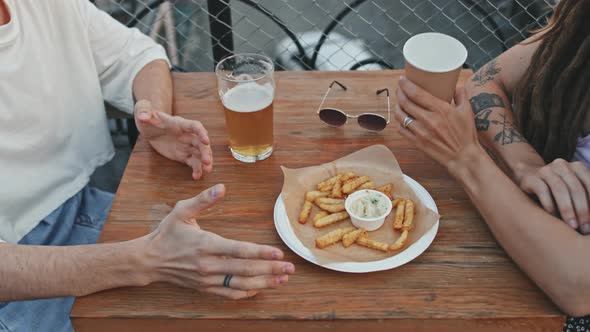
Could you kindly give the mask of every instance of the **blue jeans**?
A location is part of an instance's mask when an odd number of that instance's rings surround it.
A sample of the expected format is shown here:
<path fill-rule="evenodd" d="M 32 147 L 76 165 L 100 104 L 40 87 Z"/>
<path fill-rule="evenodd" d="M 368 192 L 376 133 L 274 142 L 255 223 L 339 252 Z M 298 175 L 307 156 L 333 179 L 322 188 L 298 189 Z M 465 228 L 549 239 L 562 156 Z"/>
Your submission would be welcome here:
<path fill-rule="evenodd" d="M 87 186 L 68 200 L 40 222 L 36 227 L 21 240 L 18 244 L 29 245 L 42 245 L 61 246 L 91 244 L 97 241 L 112 204 L 114 195 Z M 74 300 L 72 296 L 28 301 L 8 302 L 0 302 L 0 332 L 41 331 L 59 332 L 64 331 L 73 331 L 69 316 Z"/>

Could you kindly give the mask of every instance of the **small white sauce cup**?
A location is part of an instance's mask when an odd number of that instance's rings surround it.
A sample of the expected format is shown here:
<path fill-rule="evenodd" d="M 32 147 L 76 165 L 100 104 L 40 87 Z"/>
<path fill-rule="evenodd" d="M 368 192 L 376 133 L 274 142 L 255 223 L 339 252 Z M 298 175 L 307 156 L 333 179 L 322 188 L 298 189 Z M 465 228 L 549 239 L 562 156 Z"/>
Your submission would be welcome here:
<path fill-rule="evenodd" d="M 387 216 L 391 213 L 392 209 L 392 203 L 390 199 L 384 194 L 378 191 L 365 189 L 365 190 L 356 191 L 347 197 L 345 203 L 345 208 L 350 216 L 353 225 L 358 228 L 363 228 L 368 231 L 373 231 L 379 229 L 383 224 Z M 352 212 L 350 207 L 356 200 L 368 195 L 370 194 L 374 194 L 379 196 L 385 203 L 387 207 L 385 213 L 381 216 L 373 218 L 364 218 L 357 216 Z"/>

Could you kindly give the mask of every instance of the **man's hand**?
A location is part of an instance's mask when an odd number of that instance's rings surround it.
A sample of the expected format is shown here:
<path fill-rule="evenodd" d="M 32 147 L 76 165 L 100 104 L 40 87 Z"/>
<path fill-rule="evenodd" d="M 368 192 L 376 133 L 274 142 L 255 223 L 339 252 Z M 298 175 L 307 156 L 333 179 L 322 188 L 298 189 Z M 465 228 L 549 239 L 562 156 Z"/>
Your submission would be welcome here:
<path fill-rule="evenodd" d="M 275 288 L 288 282 L 288 274 L 295 272 L 293 264 L 281 261 L 283 254 L 279 249 L 268 246 L 226 239 L 213 233 L 202 230 L 197 223 L 197 218 L 225 195 L 224 185 L 217 185 L 204 191 L 197 196 L 177 203 L 173 211 L 165 218 L 154 232 L 148 236 L 148 243 L 146 252 L 157 272 L 155 281 L 169 282 L 181 286 L 234 299 L 244 298 L 254 296 L 262 289 Z M 224 277 L 229 274 L 234 275 L 228 287 L 223 287 Z"/>
<path fill-rule="evenodd" d="M 546 211 L 555 215 L 559 214 L 564 221 L 574 229 L 578 228 L 583 234 L 590 234 L 590 203 L 589 199 L 590 191 L 590 171 L 582 162 L 568 162 L 562 159 L 557 159 L 549 164 L 541 167 L 533 167 L 522 171 L 520 177 L 517 181 L 522 190 L 537 197 Z"/>
<path fill-rule="evenodd" d="M 185 119 L 178 116 L 173 116 L 157 110 L 153 109 L 151 102 L 145 100 L 141 100 L 136 103 L 134 114 L 136 124 L 143 137 L 145 137 L 153 148 L 162 155 L 172 160 L 187 164 L 192 170 L 192 176 L 196 181 L 202 176 L 204 172 L 209 173 L 212 169 L 213 163 L 209 137 L 207 132 L 203 125 L 198 121 Z"/>

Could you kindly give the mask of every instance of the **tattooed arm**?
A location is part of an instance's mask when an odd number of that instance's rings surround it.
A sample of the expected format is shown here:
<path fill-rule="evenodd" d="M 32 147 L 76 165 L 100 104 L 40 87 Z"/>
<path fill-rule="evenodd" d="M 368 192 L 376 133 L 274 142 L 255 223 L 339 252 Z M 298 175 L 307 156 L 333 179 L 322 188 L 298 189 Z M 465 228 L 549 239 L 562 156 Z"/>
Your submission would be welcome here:
<path fill-rule="evenodd" d="M 583 236 L 573 231 L 557 219 L 540 208 L 515 185 L 493 162 L 486 154 L 479 143 L 471 107 L 463 89 L 459 89 L 455 96 L 456 108 L 439 99 L 404 78 L 400 78 L 399 88 L 396 92 L 398 102 L 393 115 L 398 124 L 398 130 L 404 138 L 445 167 L 461 184 L 484 219 L 497 240 L 520 268 L 564 311 L 569 315 L 578 316 L 590 314 L 590 265 L 583 263 L 590 251 L 590 236 Z M 416 120 L 405 128 L 401 124 L 408 114 Z"/>
<path fill-rule="evenodd" d="M 538 46 L 538 42 L 528 44 L 520 44 L 507 51 L 478 70 L 468 81 L 465 85 L 470 103 L 475 117 L 476 126 L 480 140 L 486 149 L 515 182 L 519 183 L 523 175 L 532 167 L 541 167 L 545 165 L 543 159 L 525 139 L 517 128 L 511 106 L 511 101 L 516 85 L 524 74 L 530 62 L 531 57 Z"/>
<path fill-rule="evenodd" d="M 590 187 L 590 171 L 578 163 L 571 163 L 558 159 L 547 165 L 538 153 L 526 141 L 515 124 L 510 101 L 514 93 L 515 87 L 521 79 L 529 65 L 532 55 L 541 43 L 536 42 L 517 45 L 490 62 L 475 73 L 465 85 L 472 110 L 474 114 L 476 127 L 480 141 L 486 150 L 494 160 L 513 180 L 524 192 L 536 196 L 545 210 L 552 214 L 557 215 L 574 229 L 578 228 L 584 234 L 590 234 L 590 202 L 582 195 L 576 194 Z"/>

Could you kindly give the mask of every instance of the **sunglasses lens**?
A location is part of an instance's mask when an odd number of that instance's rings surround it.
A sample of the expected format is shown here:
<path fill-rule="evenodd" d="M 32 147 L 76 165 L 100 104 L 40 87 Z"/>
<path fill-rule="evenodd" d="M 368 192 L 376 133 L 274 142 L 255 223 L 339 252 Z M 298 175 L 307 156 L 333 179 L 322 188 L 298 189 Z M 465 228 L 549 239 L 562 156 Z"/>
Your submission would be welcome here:
<path fill-rule="evenodd" d="M 370 131 L 376 131 L 374 132 L 382 131 L 387 125 L 387 121 L 382 117 L 377 115 L 371 114 L 363 114 L 358 117 L 358 123 L 361 127 L 366 129 Z"/>
<path fill-rule="evenodd" d="M 324 109 L 320 110 L 319 115 L 320 119 L 327 124 L 333 126 L 339 127 L 345 124 L 347 120 L 347 118 L 345 114 L 340 111 L 333 109 L 325 108 L 327 109 Z"/>

